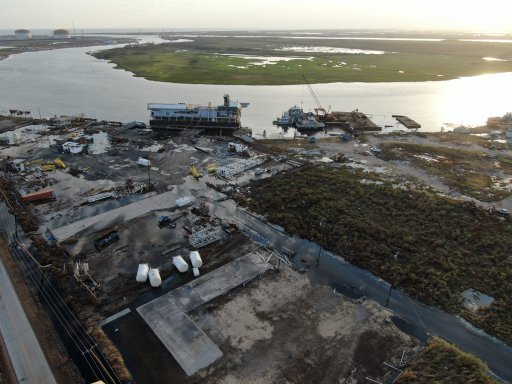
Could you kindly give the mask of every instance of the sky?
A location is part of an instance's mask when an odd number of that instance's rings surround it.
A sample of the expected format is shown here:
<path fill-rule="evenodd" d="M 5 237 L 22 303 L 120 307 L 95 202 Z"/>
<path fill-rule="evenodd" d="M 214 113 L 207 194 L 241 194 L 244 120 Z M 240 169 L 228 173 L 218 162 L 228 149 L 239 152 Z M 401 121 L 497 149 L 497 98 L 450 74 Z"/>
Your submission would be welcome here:
<path fill-rule="evenodd" d="M 73 24 L 77 30 L 91 28 L 157 28 L 169 31 L 183 29 L 300 29 L 304 30 L 321 29 L 382 29 L 405 30 L 465 30 L 475 32 L 512 32 L 512 0 L 506 0 L 370 0 L 186 0 L 2 0 L 0 10 L 0 29 L 72 28 Z"/>

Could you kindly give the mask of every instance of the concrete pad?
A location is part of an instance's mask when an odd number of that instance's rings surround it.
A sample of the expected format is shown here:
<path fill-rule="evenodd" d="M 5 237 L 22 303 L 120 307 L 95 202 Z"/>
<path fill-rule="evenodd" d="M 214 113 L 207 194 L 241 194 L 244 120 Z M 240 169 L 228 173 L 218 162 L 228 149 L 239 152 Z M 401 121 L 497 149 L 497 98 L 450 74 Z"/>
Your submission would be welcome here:
<path fill-rule="evenodd" d="M 168 294 L 184 312 L 188 312 L 244 283 L 249 281 L 268 270 L 271 266 L 267 263 L 264 263 L 256 254 L 249 253 L 187 284 L 169 293 Z M 167 300 L 166 294 L 155 300 Z"/>
<path fill-rule="evenodd" d="M 170 191 L 138 201 L 134 203 L 81 220 L 59 228 L 52 230 L 53 235 L 58 241 L 62 241 L 71 237 L 81 232 L 86 230 L 90 233 L 122 223 L 153 211 L 169 209 L 175 207 L 175 202 L 178 196 L 176 191 Z"/>
<path fill-rule="evenodd" d="M 177 306 L 175 302 L 172 300 L 160 301 L 155 300 L 143 306 L 136 308 L 138 312 L 188 375 L 192 375 L 199 370 L 211 364 L 223 355 L 221 351 L 205 333 Z"/>
<path fill-rule="evenodd" d="M 189 376 L 209 365 L 222 356 L 222 353 L 213 342 L 185 313 L 229 291 L 234 288 L 251 280 L 268 270 L 271 266 L 260 259 L 257 255 L 249 253 L 181 287 L 137 308 L 137 311 Z"/>

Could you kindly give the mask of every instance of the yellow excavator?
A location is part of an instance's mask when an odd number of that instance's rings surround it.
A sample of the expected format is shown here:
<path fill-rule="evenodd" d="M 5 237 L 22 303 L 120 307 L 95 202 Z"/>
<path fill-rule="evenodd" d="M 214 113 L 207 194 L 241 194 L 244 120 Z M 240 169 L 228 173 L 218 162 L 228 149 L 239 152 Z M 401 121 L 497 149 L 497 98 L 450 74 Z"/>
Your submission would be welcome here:
<path fill-rule="evenodd" d="M 59 167 L 63 169 L 67 168 L 66 167 L 65 163 L 58 157 L 54 160 L 54 164 Z"/>
<path fill-rule="evenodd" d="M 211 163 L 209 164 L 208 165 L 208 172 L 209 174 L 213 174 L 216 173 L 217 169 L 217 167 L 215 163 Z"/>
<path fill-rule="evenodd" d="M 195 164 L 191 164 L 189 170 L 190 175 L 197 179 L 198 179 L 202 176 L 201 175 L 199 171 L 194 165 Z"/>

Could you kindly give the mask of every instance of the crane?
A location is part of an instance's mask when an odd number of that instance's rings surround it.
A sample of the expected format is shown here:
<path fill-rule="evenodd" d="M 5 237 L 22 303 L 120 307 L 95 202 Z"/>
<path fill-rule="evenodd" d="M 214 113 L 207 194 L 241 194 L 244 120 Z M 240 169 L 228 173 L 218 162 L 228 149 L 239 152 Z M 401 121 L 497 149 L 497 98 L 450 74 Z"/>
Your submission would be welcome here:
<path fill-rule="evenodd" d="M 329 109 L 327 112 L 322 106 L 314 90 L 311 85 L 307 80 L 305 76 L 303 74 L 303 78 L 318 108 L 314 108 L 315 111 L 318 116 L 320 111 L 321 113 L 322 111 L 322 116 L 324 116 L 328 114 L 330 110 L 330 106 L 329 105 Z"/>

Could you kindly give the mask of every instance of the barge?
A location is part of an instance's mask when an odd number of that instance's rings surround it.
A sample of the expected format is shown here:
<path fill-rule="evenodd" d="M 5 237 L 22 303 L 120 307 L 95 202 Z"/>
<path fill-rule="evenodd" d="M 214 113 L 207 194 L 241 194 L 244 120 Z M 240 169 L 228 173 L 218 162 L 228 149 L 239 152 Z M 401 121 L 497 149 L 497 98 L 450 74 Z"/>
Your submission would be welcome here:
<path fill-rule="evenodd" d="M 247 103 L 242 104 L 237 101 L 231 101 L 229 95 L 225 93 L 223 104 L 218 106 L 206 105 L 197 105 L 182 103 L 171 104 L 153 103 L 148 104 L 147 109 L 151 111 L 150 116 L 150 127 L 154 129 L 171 130 L 181 130 L 190 128 L 203 130 L 208 133 L 218 133 L 222 135 L 232 135 L 234 131 L 241 127 L 241 109 L 249 104 Z"/>
<path fill-rule="evenodd" d="M 406 116 L 402 115 L 392 115 L 392 117 L 396 119 L 396 120 L 407 128 L 410 129 L 417 129 L 421 128 L 421 125 L 415 121 Z"/>

